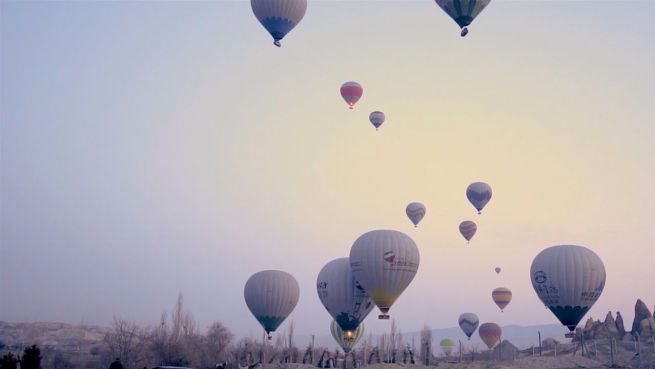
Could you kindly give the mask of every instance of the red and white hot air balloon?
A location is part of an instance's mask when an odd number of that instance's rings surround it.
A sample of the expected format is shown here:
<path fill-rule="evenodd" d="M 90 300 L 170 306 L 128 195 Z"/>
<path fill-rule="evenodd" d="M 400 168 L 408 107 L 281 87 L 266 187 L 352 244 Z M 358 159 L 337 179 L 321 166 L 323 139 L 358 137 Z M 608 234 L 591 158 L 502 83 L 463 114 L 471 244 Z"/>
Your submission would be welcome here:
<path fill-rule="evenodd" d="M 359 101 L 363 94 L 363 90 L 362 86 L 358 83 L 353 81 L 348 81 L 341 85 L 340 92 L 342 97 L 348 105 L 350 109 L 353 109 L 355 104 Z"/>

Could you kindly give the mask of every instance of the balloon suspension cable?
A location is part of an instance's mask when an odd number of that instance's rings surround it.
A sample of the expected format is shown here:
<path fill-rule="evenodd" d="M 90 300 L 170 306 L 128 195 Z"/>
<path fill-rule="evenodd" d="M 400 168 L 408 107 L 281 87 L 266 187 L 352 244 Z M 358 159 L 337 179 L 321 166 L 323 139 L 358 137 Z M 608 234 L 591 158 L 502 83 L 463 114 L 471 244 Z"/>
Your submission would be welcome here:
<path fill-rule="evenodd" d="M 280 40 L 276 40 L 272 43 L 276 46 L 279 47 L 281 47 L 281 45 Z"/>

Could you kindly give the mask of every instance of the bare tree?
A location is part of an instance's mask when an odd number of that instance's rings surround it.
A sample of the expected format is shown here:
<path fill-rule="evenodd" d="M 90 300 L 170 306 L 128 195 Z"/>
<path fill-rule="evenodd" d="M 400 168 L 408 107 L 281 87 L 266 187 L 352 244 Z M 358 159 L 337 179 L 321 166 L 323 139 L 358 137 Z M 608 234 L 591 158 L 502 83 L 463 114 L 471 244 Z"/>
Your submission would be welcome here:
<path fill-rule="evenodd" d="M 432 353 L 432 331 L 429 326 L 425 325 L 421 332 L 421 357 L 425 365 L 430 365 L 430 360 Z"/>
<path fill-rule="evenodd" d="M 208 329 L 205 339 L 206 357 L 210 364 L 214 365 L 222 362 L 227 361 L 227 350 L 233 339 L 233 335 L 221 322 L 214 322 Z"/>
<path fill-rule="evenodd" d="M 295 325 L 294 321 L 291 321 L 288 328 L 288 348 L 290 351 L 293 347 L 293 338 L 295 329 Z"/>
<path fill-rule="evenodd" d="M 139 368 L 146 358 L 145 352 L 146 350 L 148 332 L 136 324 L 120 318 L 114 318 L 110 331 L 105 335 L 104 340 L 106 349 L 105 358 L 109 361 L 119 357 L 126 369 L 132 369 Z"/>

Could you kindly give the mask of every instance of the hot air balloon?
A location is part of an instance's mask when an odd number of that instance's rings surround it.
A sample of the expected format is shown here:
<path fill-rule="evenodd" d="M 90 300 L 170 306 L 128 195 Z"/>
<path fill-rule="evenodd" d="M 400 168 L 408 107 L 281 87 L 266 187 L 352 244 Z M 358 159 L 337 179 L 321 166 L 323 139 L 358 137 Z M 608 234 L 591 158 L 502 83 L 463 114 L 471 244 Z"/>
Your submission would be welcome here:
<path fill-rule="evenodd" d="M 363 93 L 363 88 L 359 83 L 352 81 L 343 83 L 340 89 L 341 95 L 348 105 L 349 109 L 353 109 L 358 100 L 362 97 Z"/>
<path fill-rule="evenodd" d="M 417 227 L 418 223 L 422 220 L 425 215 L 426 211 L 426 206 L 421 203 L 417 202 L 413 202 L 408 204 L 406 208 L 406 213 L 409 218 L 413 224 Z"/>
<path fill-rule="evenodd" d="M 500 326 L 494 323 L 485 323 L 479 326 L 478 332 L 480 337 L 490 350 L 501 340 L 502 330 Z"/>
<path fill-rule="evenodd" d="M 479 320 L 476 314 L 470 313 L 464 313 L 459 316 L 458 320 L 458 324 L 469 340 L 472 335 L 478 327 L 479 323 Z"/>
<path fill-rule="evenodd" d="M 460 232 L 465 239 L 469 242 L 475 234 L 477 230 L 477 226 L 476 223 L 467 220 L 460 223 L 459 228 Z"/>
<path fill-rule="evenodd" d="M 258 20 L 271 35 L 274 40 L 274 45 L 281 47 L 280 41 L 299 23 L 305 14 L 307 6 L 307 0 L 251 0 L 251 6 L 254 13 Z"/>
<path fill-rule="evenodd" d="M 383 314 L 378 317 L 382 319 L 389 319 L 388 312 L 392 305 L 413 279 L 418 269 L 420 256 L 418 248 L 412 239 L 404 233 L 391 230 L 374 230 L 364 234 L 355 241 L 350 251 L 350 264 L 354 278 L 364 288 Z"/>
<path fill-rule="evenodd" d="M 440 342 L 440 347 L 442 351 L 446 356 L 450 356 L 455 346 L 455 342 L 453 340 L 446 338 L 447 339 L 442 339 Z"/>
<path fill-rule="evenodd" d="M 605 285 L 606 274 L 603 262 L 594 252 L 585 247 L 572 245 L 561 245 L 547 248 L 540 252 L 533 261 L 530 272 L 531 281 L 534 289 L 540 299 L 571 332 L 575 331 L 576 326 L 601 295 Z"/>
<path fill-rule="evenodd" d="M 377 131 L 379 127 L 384 123 L 385 119 L 385 115 L 383 112 L 377 111 L 373 111 L 375 112 L 370 113 L 369 118 L 370 121 Z"/>
<path fill-rule="evenodd" d="M 317 281 L 317 290 L 319 298 L 329 313 L 344 331 L 355 331 L 360 324 L 371 311 L 375 305 L 361 285 L 355 282 L 351 270 L 349 258 L 340 258 L 331 261 L 323 267 L 318 276 Z"/>
<path fill-rule="evenodd" d="M 501 269 L 500 267 L 496 267 L 495 270 L 496 274 L 500 274 L 501 270 Z"/>
<path fill-rule="evenodd" d="M 512 292 L 508 288 L 502 287 L 498 287 L 492 291 L 492 299 L 501 310 L 501 313 L 505 307 L 509 304 L 512 298 Z"/>
<path fill-rule="evenodd" d="M 363 323 L 358 326 L 356 330 L 350 331 L 343 331 L 337 322 L 333 320 L 330 327 L 331 333 L 336 342 L 337 342 L 347 355 L 357 343 L 364 333 L 365 328 Z"/>
<path fill-rule="evenodd" d="M 490 200 L 492 196 L 492 191 L 491 187 L 487 184 L 482 182 L 476 182 L 469 185 L 466 192 L 466 196 L 473 206 L 478 210 L 478 214 L 481 214 L 481 211 Z"/>
<path fill-rule="evenodd" d="M 271 339 L 270 333 L 276 330 L 279 326 L 294 309 L 299 299 L 299 286 L 294 277 L 284 271 L 272 270 L 265 270 L 254 274 L 248 280 L 244 288 L 244 295 L 246 303 L 249 309 L 262 326 L 267 334 L 269 339 Z"/>
<path fill-rule="evenodd" d="M 462 29 L 461 34 L 462 38 L 468 34 L 468 28 L 467 28 L 485 7 L 489 4 L 491 0 L 436 0 L 436 2 Z"/>

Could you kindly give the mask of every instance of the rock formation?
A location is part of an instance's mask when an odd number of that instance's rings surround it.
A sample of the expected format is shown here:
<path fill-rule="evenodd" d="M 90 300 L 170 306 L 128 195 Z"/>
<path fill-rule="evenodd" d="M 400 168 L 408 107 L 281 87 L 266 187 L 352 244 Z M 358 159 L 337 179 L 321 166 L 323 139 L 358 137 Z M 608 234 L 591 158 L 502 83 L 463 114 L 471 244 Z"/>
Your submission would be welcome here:
<path fill-rule="evenodd" d="M 641 323 L 642 320 L 650 318 L 652 319 L 653 317 L 651 313 L 648 309 L 645 303 L 640 299 L 638 299 L 635 305 L 635 317 L 633 322 L 631 331 L 632 335 L 637 335 L 635 334 L 640 333 Z"/>
<path fill-rule="evenodd" d="M 616 321 L 614 319 L 611 311 L 607 313 L 604 323 L 603 323 L 606 330 L 610 337 L 616 338 L 620 338 L 618 336 L 618 330 L 616 325 Z"/>
<path fill-rule="evenodd" d="M 626 332 L 625 331 L 623 319 L 620 312 L 617 312 L 616 324 L 616 328 L 618 332 L 618 337 L 620 340 L 624 336 Z"/>

